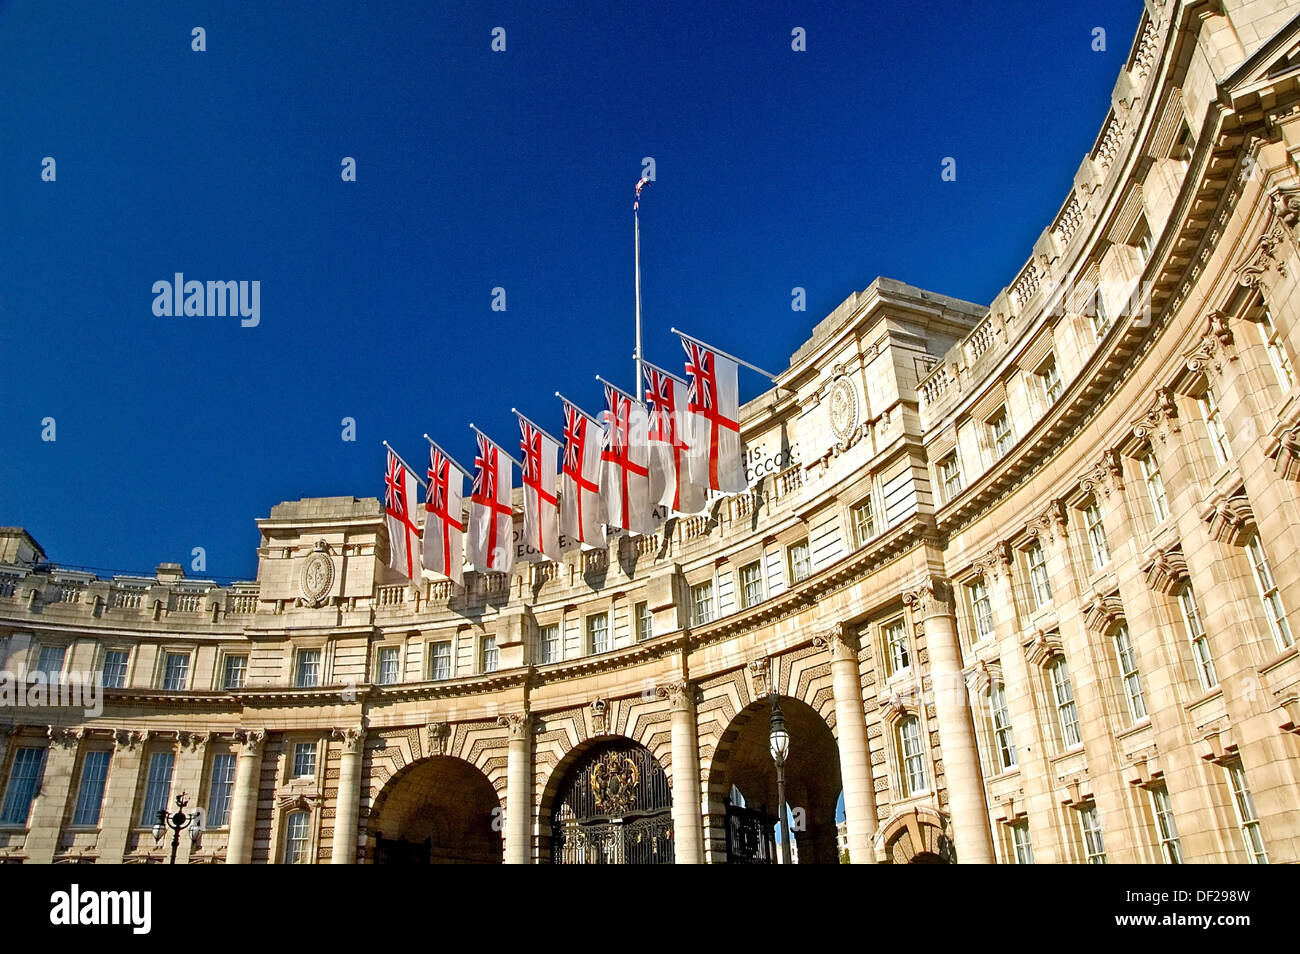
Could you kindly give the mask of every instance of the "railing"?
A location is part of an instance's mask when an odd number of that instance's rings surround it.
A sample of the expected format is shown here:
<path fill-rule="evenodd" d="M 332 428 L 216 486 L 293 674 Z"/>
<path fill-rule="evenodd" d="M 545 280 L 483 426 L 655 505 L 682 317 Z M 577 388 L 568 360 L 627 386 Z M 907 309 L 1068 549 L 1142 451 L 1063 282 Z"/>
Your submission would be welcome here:
<path fill-rule="evenodd" d="M 708 518 L 704 516 L 694 516 L 683 522 L 682 529 L 682 533 L 685 540 L 692 540 L 707 535 L 709 524 Z"/>
<path fill-rule="evenodd" d="M 1095 163 L 1103 170 L 1108 170 L 1112 164 L 1120 148 L 1121 131 L 1119 122 L 1113 115 L 1109 120 L 1097 148 L 1092 157 Z"/>
<path fill-rule="evenodd" d="M 534 587 L 539 586 L 546 582 L 556 579 L 558 575 L 559 564 L 551 561 L 544 561 L 531 564 L 531 583 Z"/>
<path fill-rule="evenodd" d="M 480 574 L 480 592 L 486 595 L 493 595 L 507 593 L 509 589 L 509 574 L 494 572 Z"/>
<path fill-rule="evenodd" d="M 228 613 L 232 615 L 250 615 L 256 613 L 258 594 L 240 593 L 230 595 Z"/>
<path fill-rule="evenodd" d="M 13 597 L 18 580 L 18 578 L 7 576 L 0 576 L 0 597 Z"/>
<path fill-rule="evenodd" d="M 728 514 L 730 522 L 735 522 L 743 519 L 753 513 L 754 499 L 750 493 L 742 493 L 728 500 Z"/>
<path fill-rule="evenodd" d="M 1031 259 L 1013 285 L 1012 293 L 1017 303 L 1022 305 L 1029 300 L 1038 289 L 1041 283 L 1042 275 L 1036 261 Z"/>
<path fill-rule="evenodd" d="M 137 609 L 141 607 L 145 591 L 138 588 L 130 589 L 113 589 L 111 606 L 118 608 Z"/>
<path fill-rule="evenodd" d="M 407 588 L 405 584 L 379 587 L 377 591 L 377 604 L 381 607 L 400 605 L 406 601 L 406 594 Z"/>
<path fill-rule="evenodd" d="M 1055 225 L 1054 230 L 1059 247 L 1064 248 L 1082 225 L 1084 216 L 1084 207 L 1077 194 L 1072 194 L 1061 213 Z"/>
<path fill-rule="evenodd" d="M 201 595 L 193 593 L 172 593 L 169 605 L 169 612 L 196 613 L 200 611 L 201 605 Z"/>
<path fill-rule="evenodd" d="M 601 571 L 608 568 L 609 556 L 607 549 L 596 549 L 585 551 L 582 555 L 582 570 L 583 574 Z"/>
<path fill-rule="evenodd" d="M 636 552 L 638 556 L 651 555 L 658 553 L 660 546 L 660 537 L 656 534 L 639 536 L 636 540 Z"/>
<path fill-rule="evenodd" d="M 85 591 L 83 587 L 71 585 L 59 585 L 56 590 L 57 602 L 73 604 L 80 602 Z"/>
<path fill-rule="evenodd" d="M 991 316 L 986 316 L 969 335 L 966 341 L 969 355 L 969 359 L 972 363 L 994 346 L 996 340 Z"/>
<path fill-rule="evenodd" d="M 442 581 L 429 581 L 428 586 L 426 600 L 434 602 L 449 602 L 454 592 L 452 581 L 447 580 Z"/>
<path fill-rule="evenodd" d="M 948 372 L 947 363 L 940 361 L 927 378 L 921 382 L 920 387 L 924 404 L 928 407 L 934 404 L 944 393 L 951 382 Z"/>
<path fill-rule="evenodd" d="M 1158 38 L 1158 34 L 1155 24 L 1150 18 L 1146 18 L 1142 34 L 1130 70 L 1140 79 L 1145 79 L 1153 66 Z"/>
<path fill-rule="evenodd" d="M 779 496 L 783 496 L 801 488 L 803 484 L 804 471 L 801 465 L 795 465 L 783 471 L 777 475 L 776 482 Z"/>

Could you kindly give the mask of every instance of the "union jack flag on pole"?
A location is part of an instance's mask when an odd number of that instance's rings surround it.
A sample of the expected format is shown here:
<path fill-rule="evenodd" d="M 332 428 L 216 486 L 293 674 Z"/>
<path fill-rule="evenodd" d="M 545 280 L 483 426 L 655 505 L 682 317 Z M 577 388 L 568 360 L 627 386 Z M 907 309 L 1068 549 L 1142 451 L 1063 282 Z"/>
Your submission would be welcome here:
<path fill-rule="evenodd" d="M 705 511 L 708 497 L 703 488 L 691 481 L 687 466 L 685 431 L 688 422 L 685 395 L 687 382 L 643 360 L 646 383 L 645 395 L 649 411 L 650 492 L 652 501 L 670 507 L 678 513 L 691 514 Z"/>
<path fill-rule="evenodd" d="M 423 562 L 425 568 L 448 578 L 458 585 L 463 585 L 464 537 L 463 489 L 464 471 L 430 439 L 430 465 L 427 472 L 428 482 L 425 501 L 426 515 L 423 542 Z"/>
<path fill-rule="evenodd" d="M 561 561 L 558 524 L 559 520 L 556 468 L 560 443 L 516 411 L 521 431 L 522 475 L 524 506 L 524 538 L 528 545 L 542 552 L 545 557 L 556 562 Z"/>
<path fill-rule="evenodd" d="M 606 547 L 605 518 L 600 492 L 603 435 L 600 423 L 557 392 L 564 405 L 565 423 L 564 433 L 565 447 L 562 470 L 561 505 L 561 530 L 566 536 L 577 540 L 588 548 Z"/>
<path fill-rule="evenodd" d="M 419 532 L 415 517 L 418 504 L 418 477 L 386 443 L 387 461 L 385 483 L 385 511 L 389 542 L 389 567 L 413 581 L 420 578 Z"/>
<path fill-rule="evenodd" d="M 687 355 L 686 372 L 691 379 L 687 394 L 687 409 L 690 422 L 687 435 L 689 472 L 693 483 L 717 492 L 734 493 L 744 491 L 747 486 L 739 428 L 738 363 L 728 356 L 678 332 Z"/>
<path fill-rule="evenodd" d="M 604 382 L 607 402 L 605 450 L 601 453 L 605 466 L 602 491 L 610 524 L 632 533 L 647 534 L 654 532 L 652 507 L 650 499 L 649 474 L 648 421 L 644 405 L 616 387 L 598 378 Z"/>
<path fill-rule="evenodd" d="M 486 436 L 476 429 L 478 451 L 474 461 L 475 472 L 472 489 L 468 549 L 469 563 L 478 572 L 508 572 L 512 569 L 515 551 L 513 540 L 513 508 L 511 502 L 512 479 L 511 458 Z"/>

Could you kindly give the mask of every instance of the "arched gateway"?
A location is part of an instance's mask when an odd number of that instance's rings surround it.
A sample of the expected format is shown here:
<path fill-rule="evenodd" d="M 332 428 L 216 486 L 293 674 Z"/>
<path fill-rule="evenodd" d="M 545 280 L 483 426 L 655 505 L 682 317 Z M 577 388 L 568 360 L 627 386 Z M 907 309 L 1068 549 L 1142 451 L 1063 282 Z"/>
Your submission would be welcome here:
<path fill-rule="evenodd" d="M 375 863 L 406 864 L 500 864 L 503 859 L 501 803 L 492 785 L 478 768 L 462 759 L 435 755 L 410 764 L 391 778 L 376 798 L 370 814 L 371 860 Z"/>

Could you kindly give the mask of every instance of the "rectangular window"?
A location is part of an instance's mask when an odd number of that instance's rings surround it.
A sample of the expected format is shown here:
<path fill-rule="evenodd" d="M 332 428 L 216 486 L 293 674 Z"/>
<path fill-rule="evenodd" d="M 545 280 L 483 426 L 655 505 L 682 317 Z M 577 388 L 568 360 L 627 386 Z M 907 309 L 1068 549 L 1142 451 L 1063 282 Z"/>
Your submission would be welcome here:
<path fill-rule="evenodd" d="M 151 827 L 157 823 L 159 811 L 168 809 L 174 763 L 174 754 L 169 752 L 157 752 L 152 755 L 150 760 L 145 794 L 140 822 L 143 827 Z"/>
<path fill-rule="evenodd" d="M 1025 558 L 1030 580 L 1030 587 L 1036 609 L 1041 608 L 1052 601 L 1052 592 L 1045 560 L 1045 554 L 1041 543 L 1036 541 L 1025 550 Z"/>
<path fill-rule="evenodd" d="M 1010 826 L 1016 864 L 1034 864 L 1032 845 L 1030 840 L 1028 822 L 1024 820 L 1010 824 Z"/>
<path fill-rule="evenodd" d="M 1099 505 L 1094 497 L 1085 507 L 1083 512 L 1090 552 L 1095 571 L 1101 571 L 1110 560 L 1101 510 Z"/>
<path fill-rule="evenodd" d="M 751 607 L 762 601 L 762 583 L 759 563 L 756 561 L 740 568 L 740 577 L 742 604 L 743 608 Z"/>
<path fill-rule="evenodd" d="M 1268 309 L 1264 308 L 1259 324 L 1260 332 L 1272 367 L 1283 391 L 1288 391 L 1293 387 L 1295 380 L 1291 364 L 1284 344 Z"/>
<path fill-rule="evenodd" d="M 1169 507 L 1158 465 L 1153 452 L 1149 450 L 1140 460 L 1140 467 L 1144 483 L 1156 522 L 1158 523 L 1166 519 L 1170 513 Z"/>
<path fill-rule="evenodd" d="M 1267 620 L 1272 634 L 1280 650 L 1290 647 L 1294 641 L 1279 593 L 1263 550 L 1257 530 L 1251 537 L 1247 545 L 1247 549 Z"/>
<path fill-rule="evenodd" d="M 0 824 L 27 826 L 31 805 L 42 781 L 45 749 L 38 747 L 21 747 L 15 752 L 3 804 L 0 808 Z"/>
<path fill-rule="evenodd" d="M 1132 722 L 1138 722 L 1148 717 L 1135 653 L 1128 628 L 1124 622 L 1115 627 L 1113 639 L 1124 694 Z"/>
<path fill-rule="evenodd" d="M 482 637 L 480 648 L 481 652 L 480 667 L 482 673 L 491 673 L 496 671 L 498 666 L 498 653 L 494 635 L 486 635 Z"/>
<path fill-rule="evenodd" d="M 307 859 L 309 835 L 309 823 L 310 817 L 308 813 L 300 811 L 290 814 L 286 823 L 286 830 L 284 864 L 299 864 L 306 863 Z"/>
<path fill-rule="evenodd" d="M 1130 245 L 1138 250 L 1141 263 L 1144 264 L 1149 260 L 1154 244 L 1153 236 L 1145 215 L 1140 214 L 1126 244 Z"/>
<path fill-rule="evenodd" d="M 982 577 L 968 585 L 969 598 L 972 611 L 976 641 L 981 640 L 993 634 L 994 628 L 990 595 L 986 580 Z"/>
<path fill-rule="evenodd" d="M 321 650 L 299 650 L 295 674 L 295 686 L 300 688 L 315 687 L 320 686 L 321 668 Z"/>
<path fill-rule="evenodd" d="M 1010 712 L 1006 697 L 1004 684 L 994 682 L 990 687 L 990 707 L 1000 770 L 1005 771 L 1017 766 L 1018 762 Z"/>
<path fill-rule="evenodd" d="M 713 617 L 713 585 L 710 580 L 691 587 L 692 620 L 695 625 L 703 625 L 709 623 Z"/>
<path fill-rule="evenodd" d="M 77 798 L 72 821 L 74 826 L 98 826 L 111 752 L 97 750 L 87 752 L 83 760 L 82 769 Z"/>
<path fill-rule="evenodd" d="M 1212 392 L 1207 389 L 1197 400 L 1214 456 L 1219 466 L 1225 465 L 1232 457 L 1231 448 L 1217 403 Z"/>
<path fill-rule="evenodd" d="M 228 690 L 242 689 L 245 685 L 248 659 L 246 655 L 232 655 L 224 656 L 223 673 L 223 687 Z"/>
<path fill-rule="evenodd" d="M 307 742 L 294 744 L 293 761 L 293 777 L 299 778 L 306 777 L 314 777 L 316 772 L 317 748 L 316 743 Z"/>
<path fill-rule="evenodd" d="M 1168 864 L 1182 864 L 1183 862 L 1180 843 L 1167 787 L 1162 783 L 1151 787 L 1150 791 L 1153 813 L 1160 842 L 1163 861 Z"/>
<path fill-rule="evenodd" d="M 400 661 L 401 647 L 397 646 L 380 647 L 377 659 L 378 665 L 377 682 L 381 685 L 392 685 L 398 683 L 400 676 Z"/>
<path fill-rule="evenodd" d="M 1000 459 L 1010 450 L 1014 442 L 1009 415 L 1006 410 L 1002 408 L 988 423 L 990 434 L 991 442 L 995 455 L 995 459 Z"/>
<path fill-rule="evenodd" d="M 852 507 L 851 516 L 855 546 L 861 547 L 874 537 L 876 532 L 872 498 L 868 497 Z"/>
<path fill-rule="evenodd" d="M 188 653 L 166 653 L 164 663 L 164 675 L 163 686 L 164 690 L 178 691 L 185 690 L 187 687 L 190 658 Z"/>
<path fill-rule="evenodd" d="M 648 606 L 648 602 L 635 603 L 635 614 L 637 638 L 638 642 L 649 640 L 653 635 L 653 618 Z"/>
<path fill-rule="evenodd" d="M 558 662 L 560 658 L 560 628 L 558 623 L 539 627 L 538 633 L 540 662 L 544 664 Z"/>
<path fill-rule="evenodd" d="M 129 656 L 127 651 L 115 650 L 109 650 L 105 655 L 102 671 L 103 688 L 116 689 L 125 688 L 128 662 Z"/>
<path fill-rule="evenodd" d="M 1268 863 L 1267 857 L 1258 818 L 1243 766 L 1240 760 L 1235 760 L 1224 765 L 1228 778 L 1233 798 L 1234 806 L 1246 851 L 1252 863 Z"/>
<path fill-rule="evenodd" d="M 452 678 L 452 643 L 448 641 L 440 641 L 430 644 L 429 675 L 430 680 L 445 680 Z"/>
<path fill-rule="evenodd" d="M 950 501 L 960 494 L 962 487 L 960 465 L 955 451 L 940 459 L 939 466 L 939 475 L 945 503 Z"/>
<path fill-rule="evenodd" d="M 1063 389 L 1062 383 L 1054 357 L 1050 356 L 1038 369 L 1036 375 L 1039 379 L 1046 405 L 1050 408 L 1059 398 Z"/>
<path fill-rule="evenodd" d="M 207 823 L 211 828 L 222 828 L 228 826 L 234 784 L 236 764 L 236 755 L 232 753 L 222 753 L 214 757 L 209 795 Z"/>
<path fill-rule="evenodd" d="M 1074 698 L 1072 685 L 1065 661 L 1059 658 L 1048 666 L 1056 712 L 1064 746 L 1070 748 L 1082 744 L 1077 710 Z"/>
<path fill-rule="evenodd" d="M 1185 120 L 1180 122 L 1180 129 L 1171 146 L 1168 157 L 1183 163 L 1184 167 L 1188 164 L 1195 148 L 1195 139 Z"/>
<path fill-rule="evenodd" d="M 38 655 L 37 671 L 46 674 L 51 682 L 57 680 L 62 673 L 66 652 L 66 647 L 60 646 L 41 646 Z"/>
<path fill-rule="evenodd" d="M 811 574 L 812 568 L 809 542 L 805 539 L 790 545 L 787 552 L 787 561 L 790 580 L 792 585 L 801 581 Z"/>
<path fill-rule="evenodd" d="M 1095 803 L 1091 802 L 1078 809 L 1078 816 L 1085 854 L 1086 864 L 1106 864 L 1106 858 L 1099 816 Z"/>
<path fill-rule="evenodd" d="M 884 625 L 882 632 L 886 678 L 891 677 L 911 666 L 904 622 L 900 619 Z"/>
<path fill-rule="evenodd" d="M 924 792 L 928 789 L 927 775 L 924 762 L 924 751 L 922 743 L 918 718 L 913 716 L 903 719 L 899 726 L 900 754 L 903 765 L 903 777 L 905 785 L 904 796 L 911 796 Z"/>
<path fill-rule="evenodd" d="M 609 648 L 609 618 L 606 612 L 586 617 L 587 640 L 590 653 L 594 654 L 606 652 Z"/>
<path fill-rule="evenodd" d="M 1187 635 L 1190 642 L 1199 680 L 1203 690 L 1208 691 L 1217 686 L 1217 676 L 1210 652 L 1208 640 L 1203 628 L 1193 590 L 1189 584 L 1178 597 Z"/>
<path fill-rule="evenodd" d="M 1111 319 L 1105 307 L 1100 291 L 1092 296 L 1092 309 L 1091 319 L 1096 337 L 1101 339 L 1111 327 Z"/>

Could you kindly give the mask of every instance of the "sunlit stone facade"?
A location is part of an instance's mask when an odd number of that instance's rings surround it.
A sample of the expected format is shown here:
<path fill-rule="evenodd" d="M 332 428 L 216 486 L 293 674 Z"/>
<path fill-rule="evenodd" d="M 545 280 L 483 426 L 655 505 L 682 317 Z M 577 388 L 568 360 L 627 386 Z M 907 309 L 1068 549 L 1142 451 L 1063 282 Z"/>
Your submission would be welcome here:
<path fill-rule="evenodd" d="M 1025 266 L 988 308 L 879 279 L 819 322 L 775 384 L 741 412 L 752 491 L 716 501 L 706 516 L 667 520 L 654 536 L 615 540 L 608 552 L 569 550 L 562 564 L 523 563 L 509 576 L 468 575 L 465 591 L 434 580 L 411 586 L 389 571 L 382 506 L 373 498 L 336 497 L 280 503 L 261 521 L 258 581 L 221 587 L 161 565 L 154 577 L 104 579 L 57 567 L 23 529 L 0 530 L 0 668 L 104 676 L 103 711 L 12 703 L 0 708 L 0 861 L 157 862 L 166 856 L 149 831 L 159 801 L 184 789 L 209 816 L 202 844 L 181 843 L 180 860 L 241 862 L 474 861 L 734 862 L 771 860 L 776 776 L 767 746 L 771 693 L 779 698 L 792 741 L 786 781 L 799 862 L 1231 862 L 1300 860 L 1300 616 L 1300 398 L 1295 385 L 1300 208 L 1300 2 L 1151 0 L 1093 148 Z"/>

